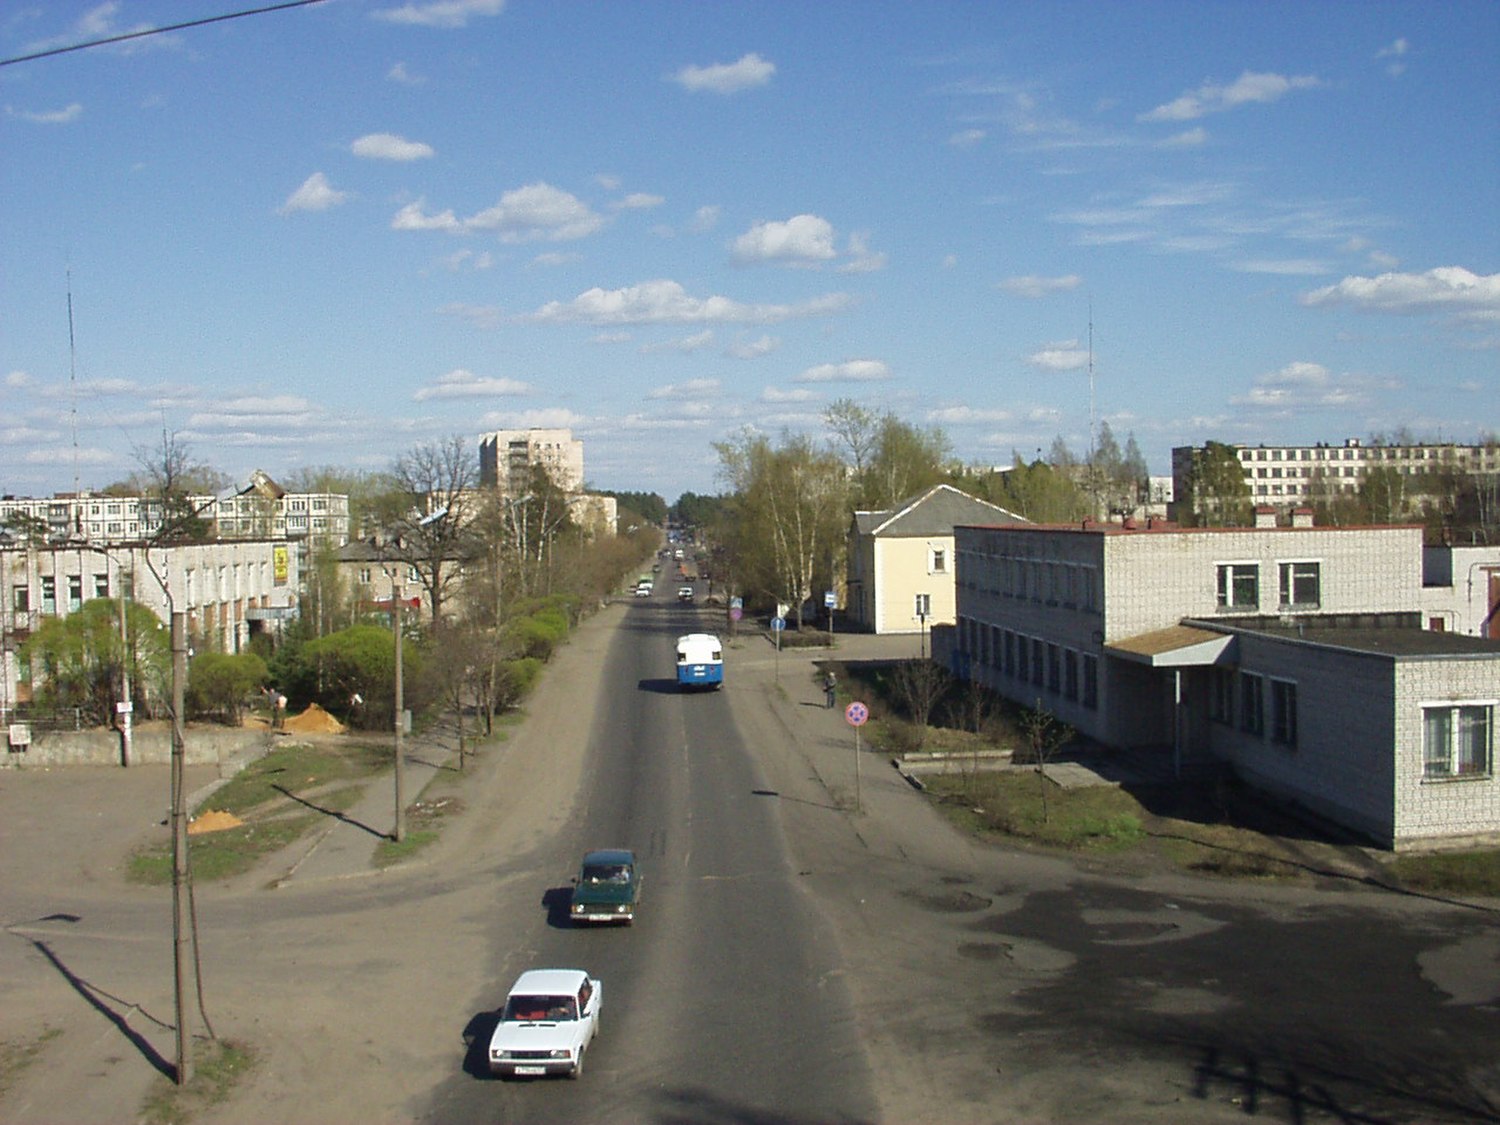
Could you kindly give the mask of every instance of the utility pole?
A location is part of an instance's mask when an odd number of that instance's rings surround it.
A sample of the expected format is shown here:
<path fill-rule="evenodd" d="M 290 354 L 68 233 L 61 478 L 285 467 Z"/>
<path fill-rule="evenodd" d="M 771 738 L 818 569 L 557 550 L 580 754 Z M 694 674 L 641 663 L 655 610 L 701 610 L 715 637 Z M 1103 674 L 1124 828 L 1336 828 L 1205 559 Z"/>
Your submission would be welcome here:
<path fill-rule="evenodd" d="M 185 997 L 189 960 L 190 928 L 186 925 L 188 856 L 187 817 L 184 771 L 185 747 L 183 720 L 187 646 L 185 612 L 174 611 L 171 616 L 172 696 L 171 788 L 174 985 L 176 1036 L 175 1080 L 179 1087 L 190 1082 L 192 1069 Z"/>
<path fill-rule="evenodd" d="M 121 739 L 121 767 L 129 767 L 132 763 L 132 729 L 133 707 L 129 667 L 130 653 L 127 623 L 127 612 L 124 581 L 124 570 L 117 562 L 117 580 L 119 584 L 119 621 L 121 652 L 121 691 L 117 709 L 119 715 Z"/>
<path fill-rule="evenodd" d="M 405 838 L 405 820 L 403 786 L 403 736 L 404 720 L 402 618 L 398 564 L 397 568 L 392 574 L 392 616 L 394 635 L 394 657 L 395 661 L 394 680 L 395 709 L 394 740 L 395 755 L 394 768 L 395 818 L 392 839 L 399 844 Z"/>

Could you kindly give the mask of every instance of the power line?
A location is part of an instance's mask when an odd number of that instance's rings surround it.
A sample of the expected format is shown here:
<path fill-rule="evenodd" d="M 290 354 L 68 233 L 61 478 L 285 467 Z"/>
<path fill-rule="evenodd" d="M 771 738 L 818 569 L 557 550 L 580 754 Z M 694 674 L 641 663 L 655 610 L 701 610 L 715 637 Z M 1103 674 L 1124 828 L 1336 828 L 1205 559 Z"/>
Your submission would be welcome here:
<path fill-rule="evenodd" d="M 94 47 L 113 44 L 179 30 L 187 29 L 249 16 L 302 7 L 324 2 L 322 0 L 286 0 L 286 2 L 250 9 L 159 27 L 150 28 L 89 41 L 68 46 L 53 48 L 21 56 L 0 60 L 0 66 L 4 66 L 41 59 Z"/>

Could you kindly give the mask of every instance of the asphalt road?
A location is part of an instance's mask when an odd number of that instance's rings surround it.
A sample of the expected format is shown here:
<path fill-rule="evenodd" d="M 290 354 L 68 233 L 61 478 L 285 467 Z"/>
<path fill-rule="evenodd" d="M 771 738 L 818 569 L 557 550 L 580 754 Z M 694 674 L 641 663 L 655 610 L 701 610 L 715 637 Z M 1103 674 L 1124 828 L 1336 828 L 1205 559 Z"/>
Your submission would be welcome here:
<path fill-rule="evenodd" d="M 675 637 L 699 625 L 695 614 L 657 601 L 633 605 L 606 652 L 578 803 L 569 822 L 542 851 L 545 876 L 528 855 L 496 913 L 513 921 L 487 969 L 497 998 L 521 970 L 545 966 L 582 967 L 605 982 L 602 1027 L 581 1082 L 487 1080 L 481 1052 L 494 1018 L 480 1014 L 469 1031 L 475 1045 L 463 1072 L 445 1084 L 424 1116 L 438 1122 L 506 1121 L 874 1121 L 877 1109 L 827 924 L 807 900 L 786 855 L 776 800 L 766 798 L 753 754 L 736 730 L 723 692 L 681 693 L 674 680 Z M 585 849 L 609 846 L 635 849 L 646 881 L 642 910 L 632 927 L 574 928 L 566 917 L 568 878 Z"/>

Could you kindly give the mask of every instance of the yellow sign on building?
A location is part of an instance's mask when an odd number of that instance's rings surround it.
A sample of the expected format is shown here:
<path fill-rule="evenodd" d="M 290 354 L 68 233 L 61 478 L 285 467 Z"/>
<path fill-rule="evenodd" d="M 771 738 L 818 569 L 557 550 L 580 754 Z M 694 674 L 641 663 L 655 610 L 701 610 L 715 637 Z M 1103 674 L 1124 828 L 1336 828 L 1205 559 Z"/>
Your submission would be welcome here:
<path fill-rule="evenodd" d="M 273 551 L 273 563 L 274 583 L 279 586 L 287 584 L 289 572 L 289 565 L 288 548 L 284 546 L 274 546 Z"/>

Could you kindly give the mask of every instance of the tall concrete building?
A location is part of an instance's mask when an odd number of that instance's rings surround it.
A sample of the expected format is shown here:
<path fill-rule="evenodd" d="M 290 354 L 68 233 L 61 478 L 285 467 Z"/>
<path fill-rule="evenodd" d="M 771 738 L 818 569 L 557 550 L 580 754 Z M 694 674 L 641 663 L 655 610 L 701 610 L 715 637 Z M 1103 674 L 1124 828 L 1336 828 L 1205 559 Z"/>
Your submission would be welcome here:
<path fill-rule="evenodd" d="M 483 435 L 480 442 L 480 480 L 482 486 L 498 488 L 508 495 L 517 496 L 526 492 L 532 467 L 539 465 L 547 470 L 554 484 L 569 494 L 583 490 L 583 443 L 573 438 L 570 429 L 534 429 L 502 430 Z"/>

